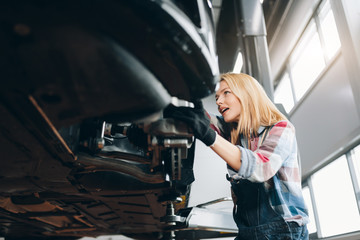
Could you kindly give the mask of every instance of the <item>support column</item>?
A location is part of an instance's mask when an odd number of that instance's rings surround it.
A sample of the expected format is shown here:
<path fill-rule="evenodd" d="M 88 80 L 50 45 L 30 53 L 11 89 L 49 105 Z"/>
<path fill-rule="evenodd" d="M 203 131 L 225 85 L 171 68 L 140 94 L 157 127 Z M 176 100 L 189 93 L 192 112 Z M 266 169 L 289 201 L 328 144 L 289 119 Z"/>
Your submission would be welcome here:
<path fill-rule="evenodd" d="M 271 78 L 270 61 L 266 36 L 266 27 L 262 7 L 260 1 L 247 0 L 236 1 L 239 5 L 237 8 L 239 14 L 241 26 L 240 27 L 242 33 L 243 51 L 243 57 L 244 61 L 243 71 L 257 79 L 264 88 L 269 98 L 273 100 L 273 82 Z"/>

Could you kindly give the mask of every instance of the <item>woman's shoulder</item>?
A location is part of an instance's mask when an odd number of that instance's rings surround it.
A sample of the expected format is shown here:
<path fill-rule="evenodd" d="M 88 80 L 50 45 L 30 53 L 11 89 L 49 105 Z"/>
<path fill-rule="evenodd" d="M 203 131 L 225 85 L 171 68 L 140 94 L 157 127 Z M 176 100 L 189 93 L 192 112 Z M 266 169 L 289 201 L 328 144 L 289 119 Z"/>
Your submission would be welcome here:
<path fill-rule="evenodd" d="M 219 134 L 223 131 L 226 126 L 226 124 L 223 118 L 221 117 L 223 116 L 219 116 L 214 114 L 209 113 L 211 126 L 216 129 L 213 130 L 216 130 Z"/>
<path fill-rule="evenodd" d="M 288 120 L 282 120 L 278 122 L 277 121 L 274 125 L 273 123 L 273 127 L 286 128 L 288 128 L 295 129 L 294 125 Z"/>
<path fill-rule="evenodd" d="M 289 133 L 291 133 L 291 135 L 295 134 L 295 128 L 293 124 L 288 120 L 280 120 L 282 121 L 277 122 L 271 126 L 270 131 L 271 134 L 274 134 L 281 135 L 286 132 Z"/>
<path fill-rule="evenodd" d="M 209 114 L 210 118 L 211 128 L 217 132 L 220 135 L 224 137 L 228 137 L 226 136 L 229 135 L 230 129 L 228 123 L 225 122 L 222 116 L 220 116 L 213 114 Z"/>

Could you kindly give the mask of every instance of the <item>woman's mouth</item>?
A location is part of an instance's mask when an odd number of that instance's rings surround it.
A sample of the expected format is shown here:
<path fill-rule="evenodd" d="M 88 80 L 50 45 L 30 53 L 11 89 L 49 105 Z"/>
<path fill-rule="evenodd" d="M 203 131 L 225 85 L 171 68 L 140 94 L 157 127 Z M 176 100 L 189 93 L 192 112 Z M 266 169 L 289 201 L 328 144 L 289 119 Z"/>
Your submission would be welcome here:
<path fill-rule="evenodd" d="M 221 109 L 220 111 L 222 115 L 228 110 L 230 109 L 228 108 L 223 108 L 225 109 Z"/>

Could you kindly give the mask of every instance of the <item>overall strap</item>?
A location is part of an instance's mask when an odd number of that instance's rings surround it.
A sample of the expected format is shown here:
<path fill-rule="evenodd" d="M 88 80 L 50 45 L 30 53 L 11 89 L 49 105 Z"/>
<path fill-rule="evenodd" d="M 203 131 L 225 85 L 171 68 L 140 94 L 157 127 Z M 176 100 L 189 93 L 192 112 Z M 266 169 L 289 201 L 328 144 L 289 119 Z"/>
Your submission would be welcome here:
<path fill-rule="evenodd" d="M 265 139 L 266 138 L 268 133 L 272 127 L 273 126 L 267 126 L 261 133 L 261 135 L 259 137 L 257 149 L 259 149 L 259 148 L 263 143 Z M 248 149 L 250 149 L 250 139 L 246 139 L 248 140 L 245 140 L 247 150 Z"/>
<path fill-rule="evenodd" d="M 267 126 L 269 127 L 266 127 L 262 134 L 261 138 L 258 143 L 257 149 L 262 145 L 271 127 Z"/>

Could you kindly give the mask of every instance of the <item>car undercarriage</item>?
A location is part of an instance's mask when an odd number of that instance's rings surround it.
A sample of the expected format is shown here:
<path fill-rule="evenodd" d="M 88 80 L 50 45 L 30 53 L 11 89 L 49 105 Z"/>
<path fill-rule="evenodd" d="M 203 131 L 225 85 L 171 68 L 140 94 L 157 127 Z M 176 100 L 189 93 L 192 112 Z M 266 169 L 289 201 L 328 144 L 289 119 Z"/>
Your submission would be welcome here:
<path fill-rule="evenodd" d="M 184 2 L 180 1 L 38 1 L 13 1 L 0 3 L 1 88 L 0 107 L 1 164 L 0 169 L 0 235 L 8 239 L 75 239 L 85 236 L 120 234 L 136 239 L 175 239 L 174 231 L 186 228 L 187 203 L 191 185 L 194 180 L 193 168 L 195 142 L 190 128 L 183 123 L 163 116 L 168 107 L 191 107 L 191 102 L 209 95 L 214 91 L 219 75 L 214 38 L 214 27 L 210 8 L 205 1 Z M 131 144 L 124 131 L 131 125 L 136 125 L 143 130 L 146 137 L 146 147 L 141 147 Z M 209 236 L 217 236 L 218 231 Z"/>

